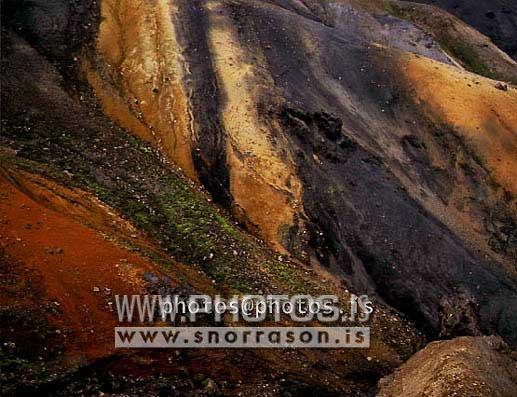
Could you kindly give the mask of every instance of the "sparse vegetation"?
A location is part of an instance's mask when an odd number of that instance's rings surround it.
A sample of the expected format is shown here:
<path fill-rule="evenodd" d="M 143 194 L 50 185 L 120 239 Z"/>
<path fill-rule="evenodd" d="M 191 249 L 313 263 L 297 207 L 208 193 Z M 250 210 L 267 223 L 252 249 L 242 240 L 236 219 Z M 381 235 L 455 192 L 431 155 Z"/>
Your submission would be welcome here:
<path fill-rule="evenodd" d="M 42 173 L 63 183 L 88 190 L 104 202 L 115 208 L 136 226 L 145 231 L 172 257 L 181 262 L 198 265 L 213 279 L 243 293 L 255 290 L 267 290 L 269 284 L 299 292 L 319 287 L 308 280 L 303 272 L 295 272 L 284 264 L 267 258 L 274 256 L 264 247 L 260 247 L 227 219 L 228 215 L 216 207 L 207 203 L 203 193 L 199 191 L 179 172 L 169 165 L 164 165 L 160 155 L 146 143 L 128 134 L 119 135 L 116 129 L 105 135 L 100 133 L 91 137 L 96 143 L 96 149 L 92 152 L 79 137 L 60 129 L 42 128 L 37 131 L 33 130 L 23 141 L 23 149 L 17 157 L 4 156 L 21 168 Z M 62 173 L 66 170 L 73 175 L 71 179 Z M 52 161 L 53 153 L 57 153 L 58 162 Z M 262 270 L 256 266 L 263 262 Z M 54 165 L 42 166 L 39 162 Z M 266 278 L 265 273 L 274 279 Z"/>
<path fill-rule="evenodd" d="M 457 60 L 468 70 L 477 74 L 494 79 L 497 79 L 497 75 L 491 71 L 489 67 L 484 63 L 473 47 L 468 44 L 456 39 L 449 35 L 444 34 L 440 36 L 439 44 L 441 45 L 442 49 L 452 57 Z"/>
<path fill-rule="evenodd" d="M 390 14 L 399 18 L 406 20 L 415 24 L 433 36 L 440 46 L 442 50 L 468 70 L 472 72 L 492 79 L 507 80 L 512 80 L 511 76 L 504 73 L 497 72 L 496 69 L 486 62 L 478 50 L 469 43 L 465 41 L 459 32 L 445 20 L 436 21 L 436 18 L 425 12 L 417 6 L 404 5 L 402 6 L 388 0 L 384 0 L 384 9 Z"/>
<path fill-rule="evenodd" d="M 421 348 L 428 338 L 454 338 L 459 335 L 499 334 L 515 345 L 515 269 L 505 267 L 516 246 L 513 187 L 513 87 L 479 78 L 452 64 L 428 35 L 406 22 L 378 13 L 387 12 L 429 27 L 444 50 L 470 70 L 490 76 L 499 51 L 456 19 L 434 17 L 439 10 L 401 2 L 312 2 L 305 7 L 279 2 L 233 1 L 211 2 L 51 1 L 9 1 L 2 32 L 0 176 L 0 392 L 7 395 L 182 395 L 195 396 L 374 395 L 398 366 Z M 370 326 L 371 343 L 368 349 L 255 349 L 113 349 L 113 328 L 121 325 L 117 295 L 151 294 L 188 296 L 199 293 L 227 297 L 239 294 L 336 296 L 343 316 L 327 326 Z M 375 312 L 366 322 L 356 323 L 352 317 L 355 295 L 369 294 Z M 428 368 L 432 357 L 418 363 L 428 377 L 419 376 L 416 383 L 427 391 L 437 378 Z M 302 324 L 283 315 L 280 322 L 264 321 L 261 326 L 321 326 L 317 320 Z M 217 320 L 206 312 L 188 326 L 218 326 Z M 511 365 L 481 359 L 479 367 L 489 364 L 498 371 Z M 482 370 L 466 386 L 488 383 Z M 175 327 L 184 321 L 177 318 L 155 323 Z M 151 325 L 151 320 L 136 324 L 135 316 L 123 325 Z M 445 391 L 457 383 L 442 378 Z"/>

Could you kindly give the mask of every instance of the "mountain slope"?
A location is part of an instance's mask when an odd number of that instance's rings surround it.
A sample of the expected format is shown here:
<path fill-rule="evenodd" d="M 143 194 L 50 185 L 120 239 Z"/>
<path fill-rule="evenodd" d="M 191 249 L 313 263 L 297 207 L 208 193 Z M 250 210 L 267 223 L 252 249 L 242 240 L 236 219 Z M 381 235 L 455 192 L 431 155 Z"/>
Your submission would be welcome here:
<path fill-rule="evenodd" d="M 381 337 L 368 350 L 316 352 L 304 352 L 249 350 L 236 355 L 233 351 L 209 352 L 202 350 L 173 356 L 167 351 L 133 354 L 114 351 L 112 338 L 116 317 L 110 308 L 115 294 L 132 293 L 148 294 L 199 293 L 230 295 L 234 293 L 336 293 L 347 303 L 350 293 L 340 281 L 322 271 L 278 255 L 261 242 L 241 230 L 224 210 L 214 205 L 209 195 L 148 145 L 132 136 L 105 117 L 89 92 L 68 81 L 65 85 L 58 70 L 16 34 L 4 32 L 2 64 L 2 95 L 2 150 L 0 160 L 2 172 L 2 202 L 0 209 L 2 246 L 0 263 L 4 282 L 0 284 L 3 347 L 1 359 L 3 392 L 7 394 L 67 395 L 101 391 L 108 384 L 120 393 L 157 393 L 160 388 L 176 388 L 182 392 L 203 394 L 207 378 L 219 385 L 225 394 L 263 395 L 260 388 L 267 384 L 274 395 L 287 390 L 318 391 L 330 394 L 355 393 L 359 395 L 375 388 L 376 381 L 412 354 L 423 338 L 415 327 L 399 314 L 381 302 L 375 303 L 379 316 L 373 319 L 371 325 Z M 226 369 L 229 365 L 241 368 L 229 375 Z"/>
<path fill-rule="evenodd" d="M 494 42 L 497 45 L 515 59 L 517 53 L 517 49 L 516 45 L 517 41 L 517 5 L 514 0 L 484 0 L 468 1 L 446 0 L 420 0 L 416 2 L 432 4 L 440 7 L 462 19 L 469 24 L 484 34 L 490 37 Z"/>
<path fill-rule="evenodd" d="M 85 245 L 84 255 L 99 246 L 108 258 L 130 255 L 137 268 L 144 293 L 173 288 L 210 292 L 337 293 L 346 299 L 351 291 L 374 296 L 377 310 L 372 326 L 378 338 L 371 350 L 318 353 L 297 352 L 292 361 L 288 353 L 246 352 L 238 357 L 244 363 L 256 363 L 265 373 L 244 367 L 233 378 L 223 372 L 226 365 L 239 366 L 228 353 L 195 353 L 176 359 L 184 363 L 191 383 L 182 383 L 182 375 L 170 369 L 171 382 L 186 392 L 205 394 L 193 373 L 208 373 L 219 385 L 229 381 L 223 394 L 245 393 L 269 381 L 271 396 L 287 391 L 361 395 L 374 393 L 376 382 L 421 346 L 420 331 L 429 339 L 495 334 L 516 346 L 517 262 L 517 135 L 517 89 L 510 83 L 517 74 L 516 64 L 480 34 L 445 12 L 400 1 L 308 1 L 188 0 L 16 1 L 2 1 L 2 185 L 10 198 L 3 207 L 6 220 L 4 234 L 15 239 L 20 230 L 35 244 L 26 252 L 14 243 L 5 250 L 4 264 L 21 263 L 20 268 L 32 267 L 27 252 L 39 250 L 45 236 L 25 229 L 18 202 L 52 214 L 54 225 L 73 230 Z M 151 352 L 141 360 L 160 363 L 154 371 L 127 355 L 115 356 L 105 348 L 89 356 L 87 342 L 82 349 L 65 351 L 65 361 L 79 364 L 55 383 L 36 382 L 35 390 L 55 388 L 61 394 L 77 393 L 87 383 L 100 390 L 98 374 L 132 362 L 130 370 L 150 377 L 129 385 L 127 393 L 153 389 L 168 355 Z M 57 274 L 61 268 L 49 268 L 38 262 L 40 275 L 30 281 L 49 280 L 42 291 L 52 297 L 58 281 L 79 294 L 67 304 L 71 307 L 83 298 L 97 302 L 93 287 Z M 80 273 L 91 269 L 74 265 L 72 238 L 62 253 L 48 255 Z M 102 274 L 91 274 L 89 283 L 110 284 L 110 265 L 102 264 Z M 147 286 L 145 268 L 164 275 L 166 282 Z M 213 359 L 219 364 L 212 372 L 203 362 Z M 270 376 L 266 370 L 273 364 L 284 363 Z M 475 48 L 474 56 L 457 48 Z M 117 279 L 122 289 L 135 287 Z M 455 40 L 455 52 L 446 43 Z M 445 25 L 433 24 L 439 16 Z"/>
<path fill-rule="evenodd" d="M 515 222 L 515 197 L 513 175 L 515 142 L 513 110 L 517 96 L 513 88 L 505 92 L 495 88 L 496 83 L 477 78 L 452 66 L 435 65 L 434 81 L 442 86 L 463 78 L 462 95 L 451 95 L 444 112 L 433 108 L 432 98 L 414 98 L 409 87 L 418 61 L 398 55 L 398 50 L 370 42 L 361 25 L 345 25 L 342 18 L 349 9 L 371 22 L 369 33 L 383 27 L 370 21 L 379 16 L 340 2 L 310 8 L 313 19 L 272 3 L 247 1 L 148 3 L 119 2 L 116 7 L 108 1 L 100 5 L 102 16 L 96 47 L 86 58 L 86 72 L 107 113 L 131 130 L 131 125 L 120 118 L 132 113 L 141 122 L 134 132 L 154 143 L 191 175 L 211 175 L 218 179 L 205 185 L 228 206 L 244 225 L 271 243 L 276 249 L 320 263 L 317 251 L 325 252 L 325 261 L 340 268 L 346 279 L 362 280 L 359 285 L 373 290 L 378 283 L 381 295 L 394 305 L 417 306 L 412 315 L 433 334 L 450 333 L 442 319 L 454 317 L 458 322 L 467 321 L 469 332 L 493 332 L 491 320 L 470 312 L 471 304 L 480 305 L 482 313 L 505 310 L 503 301 L 515 299 L 515 286 L 500 266 L 512 262 L 514 236 L 505 234 Z M 365 184 L 365 180 L 347 182 L 346 174 L 369 177 L 378 189 L 351 198 L 338 193 L 351 183 Z M 349 140 L 358 150 L 362 171 L 352 170 L 345 164 L 348 151 L 342 142 Z M 412 213 L 397 207 L 408 200 L 416 215 L 421 205 L 426 213 L 417 233 L 409 219 L 419 219 Z M 323 136 L 301 138 L 309 143 L 308 152 L 292 141 L 292 134 L 312 135 L 315 127 Z M 390 201 L 373 200 L 369 208 L 364 194 L 384 196 L 398 188 L 403 189 Z M 500 154 L 486 153 L 480 139 L 488 136 Z M 465 125 L 462 120 L 481 106 L 487 111 Z M 360 231 L 385 225 L 370 237 Z M 371 164 L 380 159 L 381 171 L 375 176 Z M 446 269 L 453 269 L 441 282 L 434 279 Z M 420 279 L 428 279 L 435 288 L 421 287 Z M 335 172 L 344 178 L 323 182 Z M 430 252 L 419 236 L 432 246 L 441 248 Z M 396 178 L 387 185 L 378 185 L 391 175 Z M 404 214 L 403 219 L 392 218 L 388 213 Z M 445 286 L 452 277 L 455 292 Z M 443 222 L 451 231 L 436 226 L 436 221 Z M 350 203 L 342 210 L 332 203 Z M 126 29 L 123 17 L 134 22 Z M 497 207 L 498 220 L 489 220 Z M 158 68 L 168 64 L 166 76 Z M 322 192 L 338 191 L 334 198 Z M 165 143 L 173 138 L 176 149 Z M 164 124 L 163 116 L 175 118 Z M 394 265 L 399 267 L 401 273 L 391 271 Z M 499 330 L 512 328 L 500 323 Z M 392 295 L 390 285 L 401 296 Z M 113 52 L 113 45 L 125 50 Z M 460 234 L 462 243 L 451 234 Z M 495 223 L 502 226 L 493 233 Z M 416 260 L 421 273 L 414 270 Z M 175 97 L 175 105 L 166 102 Z M 206 114 L 214 115 L 207 123 Z"/>

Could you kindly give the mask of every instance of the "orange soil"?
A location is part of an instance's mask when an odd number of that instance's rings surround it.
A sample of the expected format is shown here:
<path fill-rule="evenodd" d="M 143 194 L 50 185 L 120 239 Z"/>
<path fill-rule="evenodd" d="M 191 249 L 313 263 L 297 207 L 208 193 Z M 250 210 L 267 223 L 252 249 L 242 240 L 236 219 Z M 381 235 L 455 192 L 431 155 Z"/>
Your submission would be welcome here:
<path fill-rule="evenodd" d="M 132 231 L 131 226 L 87 193 L 78 189 L 66 188 L 49 179 L 22 171 L 3 163 L 0 169 L 0 253 L 21 267 L 15 270 L 26 278 L 32 278 L 32 284 L 45 292 L 37 298 L 53 305 L 57 301 L 59 314 L 49 319 L 53 327 L 60 330 L 67 358 L 72 364 L 84 358 L 88 360 L 106 356 L 113 352 L 113 327 L 117 325 L 116 313 L 111 311 L 108 304 L 115 294 L 144 294 L 141 273 L 147 270 L 158 274 L 162 273 L 152 262 L 104 238 L 101 233 L 120 239 Z M 260 350 L 246 357 L 266 372 L 273 366 L 284 372 L 300 374 L 306 371 L 300 364 L 300 359 L 316 363 L 323 358 L 321 352 L 284 352 L 277 350 Z M 400 357 L 381 340 L 373 340 L 371 350 L 336 350 L 325 353 L 325 362 L 339 373 L 345 372 L 352 362 L 362 362 L 370 355 L 391 365 L 398 365 Z M 120 370 L 126 377 L 129 372 L 135 376 L 153 371 L 172 374 L 179 367 L 171 364 L 170 355 L 163 351 L 147 351 L 130 354 L 115 364 L 115 371 Z M 194 353 L 188 366 L 193 373 L 204 373 L 216 377 L 239 379 L 251 376 L 246 370 L 250 364 L 237 368 L 229 375 L 227 371 L 228 357 L 236 352 L 201 350 Z M 171 261 L 171 270 L 166 273 L 176 286 L 180 279 L 188 281 L 194 289 L 210 294 L 216 292 L 210 280 L 193 268 Z M 11 297 L 0 288 L 0 306 L 35 308 L 29 290 L 20 288 L 21 296 Z M 327 375 L 322 368 L 312 369 L 307 379 L 311 381 L 323 376 L 330 383 L 342 386 L 349 380 Z M 152 249 L 152 244 L 143 237 L 131 238 L 138 246 Z M 111 288 L 111 294 L 105 294 L 104 288 Z M 99 292 L 94 292 L 93 287 L 101 288 Z"/>
<path fill-rule="evenodd" d="M 195 115 L 190 101 L 192 93 L 190 66 L 182 54 L 183 50 L 176 36 L 175 24 L 180 23 L 176 5 L 161 0 L 152 3 L 140 2 L 104 0 L 101 8 L 102 18 L 96 43 L 96 58 L 82 60 L 83 72 L 102 105 L 104 113 L 132 133 L 149 142 L 162 151 L 167 158 L 183 169 L 188 177 L 198 182 L 191 154 L 199 134 L 194 127 Z M 271 128 L 260 122 L 255 106 L 261 91 L 256 87 L 265 87 L 269 93 L 275 92 L 273 78 L 258 65 L 266 63 L 265 58 L 255 64 L 246 62 L 229 15 L 222 13 L 216 1 L 206 6 L 209 17 L 209 38 L 218 87 L 225 97 L 222 119 L 226 133 L 228 165 L 232 195 L 235 203 L 234 215 L 246 224 L 248 228 L 270 243 L 279 252 L 286 254 L 284 238 L 285 231 L 295 224 L 302 213 L 300 206 L 301 188 L 292 159 L 284 159 L 284 152 L 271 142 Z M 235 63 L 230 59 L 239 59 Z"/>
<path fill-rule="evenodd" d="M 197 180 L 192 157 L 192 117 L 187 93 L 182 82 L 183 76 L 189 74 L 188 70 L 183 70 L 185 65 L 171 21 L 176 10 L 166 0 L 160 0 L 153 2 L 118 0 L 106 0 L 101 3 L 102 20 L 99 29 L 97 40 L 98 62 L 91 62 L 99 67 L 93 69 L 86 58 L 82 65 L 87 77 L 103 107 L 105 113 L 136 135 L 151 142 L 174 162 L 181 167 L 192 180 Z"/>
<path fill-rule="evenodd" d="M 517 166 L 517 158 L 515 154 L 517 150 L 517 90 L 511 86 L 506 92 L 495 88 L 497 82 L 424 58 L 411 55 L 406 55 L 399 60 L 402 73 L 414 89 L 417 102 L 425 103 L 430 115 L 440 121 L 450 124 L 462 136 L 466 143 L 481 159 L 497 183 L 513 195 L 517 197 L 517 177 L 515 173 Z"/>
<path fill-rule="evenodd" d="M 142 271 L 159 272 L 153 263 L 139 255 L 108 241 L 95 231 L 80 223 L 75 215 L 87 210 L 93 223 L 104 223 L 102 210 L 90 211 L 79 201 L 67 201 L 62 197 L 81 196 L 80 191 L 63 188 L 50 181 L 25 173 L 0 170 L 0 189 L 2 196 L 0 203 L 0 247 L 7 255 L 23 265 L 27 274 L 39 274 L 47 299 L 59 304 L 58 309 L 62 313 L 51 320 L 58 329 L 66 330 L 70 337 L 64 338 L 63 343 L 70 354 L 82 352 L 89 357 L 98 357 L 110 351 L 113 344 L 113 328 L 117 322 L 114 298 L 114 294 L 134 294 L 142 292 L 143 284 Z M 4 296 L 1 300 L 3 306 L 7 302 Z M 94 287 L 98 287 L 101 291 L 93 292 Z M 109 302 L 113 302 L 111 310 Z"/>

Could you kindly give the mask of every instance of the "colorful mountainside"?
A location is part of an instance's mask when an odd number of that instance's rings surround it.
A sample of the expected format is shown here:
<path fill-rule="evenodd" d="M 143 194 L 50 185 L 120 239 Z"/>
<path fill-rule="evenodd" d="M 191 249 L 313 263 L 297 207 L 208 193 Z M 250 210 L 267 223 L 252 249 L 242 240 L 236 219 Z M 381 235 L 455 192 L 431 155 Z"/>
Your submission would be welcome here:
<path fill-rule="evenodd" d="M 517 84 L 515 5 L 512 1 L 482 2 L 368 0 L 76 0 L 2 0 L 0 182 L 0 310 L 2 386 L 5 395 L 192 395 L 299 396 L 303 395 L 400 396 L 513 396 L 517 388 L 515 353 L 517 334 Z M 374 300 L 370 349 L 318 350 L 114 350 L 115 294 L 198 293 L 230 295 L 236 293 L 336 294 L 346 301 L 351 293 L 368 295 Z"/>

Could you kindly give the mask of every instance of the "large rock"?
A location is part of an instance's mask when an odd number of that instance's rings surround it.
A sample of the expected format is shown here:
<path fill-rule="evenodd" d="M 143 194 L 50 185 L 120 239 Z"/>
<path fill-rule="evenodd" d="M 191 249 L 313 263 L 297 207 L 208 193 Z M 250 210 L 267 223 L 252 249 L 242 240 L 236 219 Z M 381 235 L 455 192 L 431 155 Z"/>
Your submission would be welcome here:
<path fill-rule="evenodd" d="M 515 353 L 511 353 L 503 342 L 495 337 L 461 337 L 453 340 L 432 343 L 415 355 L 392 375 L 380 381 L 380 390 L 377 397 L 448 397 L 452 396 L 463 397 L 513 397 L 517 391 L 517 364 Z"/>

